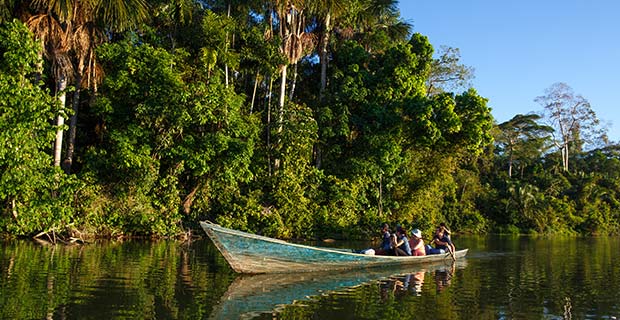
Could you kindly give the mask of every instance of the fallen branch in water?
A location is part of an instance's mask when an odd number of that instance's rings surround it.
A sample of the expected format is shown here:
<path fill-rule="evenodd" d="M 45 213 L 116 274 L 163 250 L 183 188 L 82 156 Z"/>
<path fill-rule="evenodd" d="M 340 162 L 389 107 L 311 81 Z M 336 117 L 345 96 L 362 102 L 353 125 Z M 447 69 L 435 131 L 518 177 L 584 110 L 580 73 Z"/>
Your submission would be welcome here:
<path fill-rule="evenodd" d="M 72 244 L 84 244 L 86 243 L 82 238 L 80 231 L 79 233 L 79 238 L 74 237 L 70 236 L 67 241 L 62 235 L 57 233 L 57 227 L 53 227 L 49 229 L 41 232 L 32 237 L 40 242 L 46 242 L 53 245 L 60 243 L 67 245 Z"/>

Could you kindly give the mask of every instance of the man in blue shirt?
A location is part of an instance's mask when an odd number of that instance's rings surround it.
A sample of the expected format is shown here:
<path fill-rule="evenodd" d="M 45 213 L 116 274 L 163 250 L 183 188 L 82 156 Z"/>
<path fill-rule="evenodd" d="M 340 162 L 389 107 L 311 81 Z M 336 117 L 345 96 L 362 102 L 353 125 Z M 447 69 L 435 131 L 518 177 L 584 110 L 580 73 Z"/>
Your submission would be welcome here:
<path fill-rule="evenodd" d="M 376 252 L 376 254 L 381 255 L 389 255 L 393 254 L 392 241 L 392 239 L 389 226 L 386 222 L 382 226 L 382 242 L 380 246 Z"/>
<path fill-rule="evenodd" d="M 442 254 L 448 252 L 452 247 L 452 243 L 449 237 L 444 234 L 444 229 L 440 227 L 436 229 L 436 232 L 432 240 L 426 247 L 426 254 Z M 430 245 L 435 244 L 434 248 Z"/>

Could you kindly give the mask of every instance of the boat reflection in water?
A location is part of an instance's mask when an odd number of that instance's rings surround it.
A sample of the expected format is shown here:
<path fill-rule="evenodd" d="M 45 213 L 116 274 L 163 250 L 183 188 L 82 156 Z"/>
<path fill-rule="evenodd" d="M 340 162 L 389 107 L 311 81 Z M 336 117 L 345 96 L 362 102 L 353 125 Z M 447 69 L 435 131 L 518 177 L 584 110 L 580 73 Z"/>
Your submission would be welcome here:
<path fill-rule="evenodd" d="M 396 296 L 411 294 L 418 296 L 421 295 L 425 278 L 426 270 L 422 270 L 417 272 L 404 274 L 405 275 L 394 275 L 383 280 L 379 280 L 381 284 L 381 295 L 382 299 L 387 300 L 391 291 Z M 452 268 L 445 266 L 447 270 Z"/>
<path fill-rule="evenodd" d="M 443 287 L 447 286 L 456 269 L 462 269 L 466 267 L 466 259 L 458 259 L 455 263 L 450 260 L 417 266 L 389 268 L 374 268 L 343 271 L 299 273 L 248 275 L 239 275 L 231 284 L 216 306 L 211 314 L 210 319 L 251 319 L 261 314 L 278 312 L 283 307 L 298 301 L 308 300 L 313 296 L 333 293 L 366 284 L 379 283 L 382 291 L 387 295 L 390 290 L 397 294 L 408 294 L 421 295 L 425 277 L 432 273 L 435 280 L 439 280 Z"/>
<path fill-rule="evenodd" d="M 434 281 L 437 293 L 439 293 L 451 285 L 452 279 L 455 273 L 456 268 L 463 269 L 466 265 L 466 261 L 462 259 L 456 263 L 452 263 L 448 265 L 444 265 L 430 266 L 419 271 L 402 274 L 393 275 L 379 281 L 381 285 L 381 296 L 387 300 L 391 291 L 395 296 L 410 295 L 421 296 L 424 283 L 426 278 L 427 281 Z M 430 280 L 425 276 L 427 272 L 432 273 L 429 275 Z"/>

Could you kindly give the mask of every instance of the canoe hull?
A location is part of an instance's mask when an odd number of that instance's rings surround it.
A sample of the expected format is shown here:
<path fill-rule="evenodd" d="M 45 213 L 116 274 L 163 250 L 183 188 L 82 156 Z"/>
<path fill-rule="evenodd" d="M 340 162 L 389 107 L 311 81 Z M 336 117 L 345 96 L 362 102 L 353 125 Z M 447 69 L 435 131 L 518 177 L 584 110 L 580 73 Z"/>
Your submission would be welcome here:
<path fill-rule="evenodd" d="M 273 273 L 308 272 L 376 267 L 383 266 L 394 266 L 415 265 L 452 259 L 449 253 L 423 256 L 398 257 L 394 256 L 367 255 L 341 251 L 336 249 L 322 248 L 290 243 L 284 241 L 238 231 L 222 227 L 213 223 L 201 222 L 201 226 L 234 270 L 239 273 L 256 274 Z M 455 252 L 455 258 L 463 258 L 467 253 L 467 249 Z"/>

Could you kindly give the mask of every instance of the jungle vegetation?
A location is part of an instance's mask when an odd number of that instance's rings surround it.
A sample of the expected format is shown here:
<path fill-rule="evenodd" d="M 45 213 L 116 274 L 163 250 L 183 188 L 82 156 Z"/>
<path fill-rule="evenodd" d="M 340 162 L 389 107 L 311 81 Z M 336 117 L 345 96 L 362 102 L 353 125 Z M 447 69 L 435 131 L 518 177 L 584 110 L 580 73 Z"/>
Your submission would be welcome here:
<path fill-rule="evenodd" d="M 235 228 L 283 238 L 367 238 L 384 220 L 428 230 L 442 221 L 458 232 L 607 234 L 620 233 L 620 145 L 606 140 L 605 131 L 589 102 L 564 83 L 552 84 L 536 101 L 542 108 L 498 124 L 491 115 L 492 103 L 470 86 L 475 70 L 461 63 L 459 49 L 446 47 L 435 50 L 430 40 L 401 19 L 395 0 L 251 0 L 114 0 L 2 0 L 0 6 L 0 232 L 6 236 L 32 236 L 43 232 L 102 237 L 137 236 L 175 236 L 197 227 L 197 221 L 206 219 Z"/>

